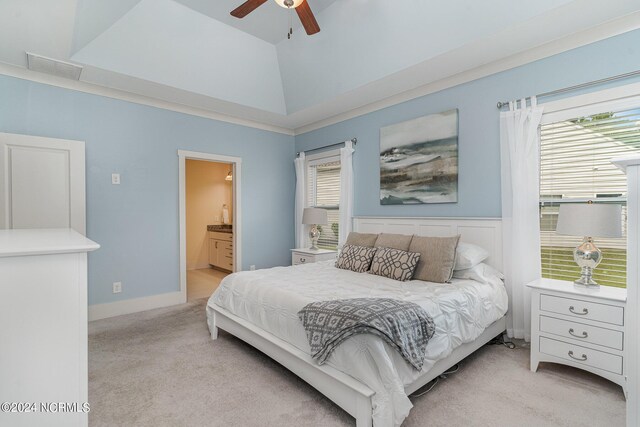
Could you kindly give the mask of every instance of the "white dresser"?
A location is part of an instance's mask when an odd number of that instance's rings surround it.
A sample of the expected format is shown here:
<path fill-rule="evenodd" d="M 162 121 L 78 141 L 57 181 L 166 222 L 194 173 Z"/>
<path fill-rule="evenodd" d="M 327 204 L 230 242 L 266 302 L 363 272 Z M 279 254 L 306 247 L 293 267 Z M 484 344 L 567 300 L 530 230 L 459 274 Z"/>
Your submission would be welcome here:
<path fill-rule="evenodd" d="M 626 391 L 626 376 L 624 355 L 625 347 L 625 317 L 626 289 L 602 286 L 598 289 L 587 289 L 574 286 L 572 282 L 549 279 L 541 279 L 526 285 L 532 290 L 531 325 L 531 371 L 536 372 L 539 362 L 554 362 L 572 366 L 597 374 L 618 384 Z"/>
<path fill-rule="evenodd" d="M 337 250 L 329 250 L 323 249 L 313 250 L 305 248 L 298 248 L 296 249 L 292 249 L 292 265 L 297 265 L 309 263 L 314 263 L 320 261 L 331 260 L 335 260 L 337 255 Z"/>
<path fill-rule="evenodd" d="M 88 420 L 86 404 L 88 400 L 87 329 L 87 252 L 98 249 L 99 245 L 70 229 L 0 230 L 0 335 L 0 401 L 4 404 L 0 415 L 0 426 L 86 426 Z M 2 402 L 18 403 L 22 405 L 8 406 Z"/>

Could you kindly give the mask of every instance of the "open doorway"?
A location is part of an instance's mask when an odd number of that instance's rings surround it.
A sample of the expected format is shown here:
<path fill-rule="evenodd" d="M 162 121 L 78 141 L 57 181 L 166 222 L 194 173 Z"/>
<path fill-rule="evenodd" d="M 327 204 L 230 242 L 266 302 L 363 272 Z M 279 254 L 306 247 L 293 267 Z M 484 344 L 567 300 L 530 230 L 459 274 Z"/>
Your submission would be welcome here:
<path fill-rule="evenodd" d="M 209 297 L 227 275 L 239 269 L 240 247 L 235 243 L 239 241 L 238 203 L 240 159 L 205 154 L 180 151 L 180 208 L 181 260 L 180 264 L 181 288 L 185 301 Z"/>

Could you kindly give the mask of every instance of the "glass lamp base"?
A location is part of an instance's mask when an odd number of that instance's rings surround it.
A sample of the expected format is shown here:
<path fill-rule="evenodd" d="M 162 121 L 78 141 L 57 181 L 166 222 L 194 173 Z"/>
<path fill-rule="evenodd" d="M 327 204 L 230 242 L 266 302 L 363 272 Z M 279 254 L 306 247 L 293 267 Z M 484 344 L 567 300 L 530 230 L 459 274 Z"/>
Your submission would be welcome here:
<path fill-rule="evenodd" d="M 595 289 L 600 287 L 600 285 L 596 282 L 589 276 L 581 276 L 581 278 L 574 281 L 574 285 L 578 287 Z"/>
<path fill-rule="evenodd" d="M 593 242 L 592 237 L 584 237 L 582 244 L 575 248 L 573 253 L 575 262 L 581 267 L 581 277 L 574 281 L 575 286 L 586 288 L 599 288 L 599 284 L 593 280 L 592 274 L 594 270 L 602 260 L 602 253 Z"/>
<path fill-rule="evenodd" d="M 308 249 L 316 251 L 319 249 L 317 245 L 318 240 L 320 235 L 320 233 L 316 225 L 312 225 L 309 232 L 309 236 L 311 241 L 311 247 Z"/>

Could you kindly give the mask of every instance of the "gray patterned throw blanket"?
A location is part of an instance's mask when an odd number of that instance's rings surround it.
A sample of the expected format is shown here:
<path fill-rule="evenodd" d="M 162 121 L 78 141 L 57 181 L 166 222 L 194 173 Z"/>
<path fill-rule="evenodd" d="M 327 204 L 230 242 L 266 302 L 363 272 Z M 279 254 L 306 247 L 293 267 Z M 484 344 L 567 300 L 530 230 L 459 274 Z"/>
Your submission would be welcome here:
<path fill-rule="evenodd" d="M 417 370 L 421 370 L 423 364 L 427 344 L 435 332 L 435 326 L 433 320 L 422 307 L 414 303 L 385 298 L 357 298 L 353 299 L 312 302 L 297 313 L 304 326 L 311 349 L 311 355 L 320 365 L 324 364 L 335 348 L 348 338 L 358 334 L 369 333 L 380 337 L 400 353 L 406 361 Z"/>

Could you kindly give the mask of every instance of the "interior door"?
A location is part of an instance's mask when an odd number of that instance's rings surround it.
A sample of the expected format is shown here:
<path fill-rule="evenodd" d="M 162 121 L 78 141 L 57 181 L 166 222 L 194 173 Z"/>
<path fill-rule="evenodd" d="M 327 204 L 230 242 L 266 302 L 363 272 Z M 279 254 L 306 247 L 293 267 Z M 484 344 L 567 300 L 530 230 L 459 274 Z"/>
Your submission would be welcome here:
<path fill-rule="evenodd" d="M 14 134 L 0 133 L 0 229 L 27 228 L 72 228 L 84 235 L 86 231 L 85 206 L 85 153 L 84 142 Z"/>

